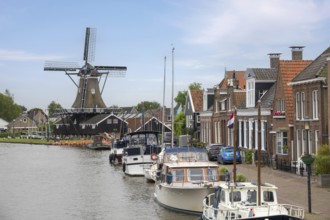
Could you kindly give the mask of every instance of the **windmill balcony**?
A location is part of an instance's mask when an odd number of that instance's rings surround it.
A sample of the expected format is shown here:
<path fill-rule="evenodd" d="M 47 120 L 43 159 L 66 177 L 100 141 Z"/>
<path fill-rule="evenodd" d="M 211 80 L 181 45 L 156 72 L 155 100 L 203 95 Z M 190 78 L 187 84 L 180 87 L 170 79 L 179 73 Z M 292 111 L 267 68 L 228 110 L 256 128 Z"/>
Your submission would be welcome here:
<path fill-rule="evenodd" d="M 285 118 L 285 111 L 275 111 L 273 114 L 273 118 Z"/>

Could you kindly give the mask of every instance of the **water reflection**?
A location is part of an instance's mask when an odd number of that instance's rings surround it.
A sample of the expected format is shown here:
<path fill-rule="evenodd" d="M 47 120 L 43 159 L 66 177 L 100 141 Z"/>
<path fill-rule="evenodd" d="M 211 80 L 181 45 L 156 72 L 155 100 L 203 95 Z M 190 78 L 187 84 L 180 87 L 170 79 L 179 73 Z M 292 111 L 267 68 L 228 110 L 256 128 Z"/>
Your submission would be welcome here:
<path fill-rule="evenodd" d="M 1 177 L 0 186 L 0 219 L 20 220 L 39 219 L 55 220 L 94 219 L 143 219 L 180 220 L 197 219 L 197 217 L 170 211 L 158 205 L 153 199 L 154 185 L 146 182 L 144 178 L 124 176 L 121 167 L 109 165 L 109 151 L 96 151 L 72 147 L 8 144 L 0 143 L 0 173 Z"/>

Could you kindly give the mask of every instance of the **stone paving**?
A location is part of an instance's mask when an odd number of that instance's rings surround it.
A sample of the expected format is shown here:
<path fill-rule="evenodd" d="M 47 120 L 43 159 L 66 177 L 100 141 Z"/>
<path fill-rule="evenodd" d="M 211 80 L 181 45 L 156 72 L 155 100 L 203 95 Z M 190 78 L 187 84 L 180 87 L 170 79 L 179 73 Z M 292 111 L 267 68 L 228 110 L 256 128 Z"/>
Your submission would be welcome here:
<path fill-rule="evenodd" d="M 321 188 L 317 186 L 317 181 L 316 176 L 311 176 L 311 197 L 312 213 L 308 213 L 308 201 L 307 176 L 302 176 L 286 172 L 273 169 L 267 166 L 261 167 L 261 182 L 267 182 L 276 185 L 278 188 L 278 197 L 279 203 L 297 205 L 305 208 L 305 220 L 330 220 L 330 188 Z M 255 165 L 241 164 L 237 164 L 237 174 L 240 173 L 247 177 L 249 181 L 257 181 L 257 168 Z M 229 171 L 231 172 L 233 168 L 233 165 L 219 165 L 222 166 L 226 166 Z"/>

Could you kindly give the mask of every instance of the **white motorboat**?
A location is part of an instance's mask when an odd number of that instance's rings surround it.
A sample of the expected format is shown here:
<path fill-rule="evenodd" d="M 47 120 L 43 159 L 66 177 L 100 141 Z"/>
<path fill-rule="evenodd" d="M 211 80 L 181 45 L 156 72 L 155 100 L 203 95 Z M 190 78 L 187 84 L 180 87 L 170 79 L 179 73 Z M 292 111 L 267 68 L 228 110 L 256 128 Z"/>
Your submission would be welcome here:
<path fill-rule="evenodd" d="M 123 149 L 127 146 L 127 141 L 125 140 L 115 140 L 110 150 L 109 159 L 110 163 L 115 165 L 118 164 L 122 164 Z"/>
<path fill-rule="evenodd" d="M 149 169 L 157 160 L 157 156 L 161 151 L 162 148 L 159 146 L 158 137 L 158 132 L 152 131 L 142 131 L 138 132 L 129 133 L 126 138 L 128 142 L 127 147 L 123 149 L 123 161 L 122 165 L 124 174 L 135 176 L 144 176 L 145 172 L 145 169 Z"/>
<path fill-rule="evenodd" d="M 232 220 L 236 219 L 273 220 L 289 220 L 304 219 L 304 209 L 301 207 L 285 204 L 278 204 L 277 195 L 276 193 L 277 187 L 269 183 L 261 184 L 260 189 L 260 205 L 258 205 L 258 184 L 250 182 L 231 183 L 227 182 L 225 183 L 221 183 L 219 187 L 215 191 L 215 192 L 205 197 L 203 201 L 203 209 L 202 220 Z"/>
<path fill-rule="evenodd" d="M 202 206 L 200 203 L 204 197 L 213 192 L 219 181 L 219 176 L 218 165 L 208 161 L 207 150 L 203 149 L 190 147 L 181 147 L 179 148 L 173 148 L 165 149 L 163 157 L 163 162 L 155 184 L 155 191 L 154 195 L 157 202 L 161 205 L 165 207 L 179 211 L 195 214 L 202 214 Z"/>

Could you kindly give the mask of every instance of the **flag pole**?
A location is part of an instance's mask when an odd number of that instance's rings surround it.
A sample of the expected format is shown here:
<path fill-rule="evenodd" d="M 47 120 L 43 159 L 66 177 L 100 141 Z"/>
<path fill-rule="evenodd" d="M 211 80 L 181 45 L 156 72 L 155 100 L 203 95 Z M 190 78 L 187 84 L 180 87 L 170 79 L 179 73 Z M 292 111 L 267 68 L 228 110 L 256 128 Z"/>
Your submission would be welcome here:
<path fill-rule="evenodd" d="M 233 182 L 236 183 L 236 159 L 237 143 L 236 131 L 237 129 L 236 123 L 237 112 L 236 107 L 234 107 L 234 122 L 233 127 L 234 143 L 234 153 L 233 170 Z"/>

